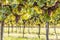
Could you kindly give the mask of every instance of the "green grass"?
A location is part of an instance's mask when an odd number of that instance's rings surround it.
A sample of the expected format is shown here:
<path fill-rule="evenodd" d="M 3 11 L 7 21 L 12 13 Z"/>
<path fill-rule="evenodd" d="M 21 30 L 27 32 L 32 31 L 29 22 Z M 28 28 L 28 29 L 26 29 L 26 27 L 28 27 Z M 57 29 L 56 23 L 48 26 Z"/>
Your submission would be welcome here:
<path fill-rule="evenodd" d="M 43 38 L 39 38 L 41 39 L 37 38 L 24 38 L 18 37 L 14 37 L 8 36 L 10 37 L 4 37 L 4 40 L 46 40 Z"/>

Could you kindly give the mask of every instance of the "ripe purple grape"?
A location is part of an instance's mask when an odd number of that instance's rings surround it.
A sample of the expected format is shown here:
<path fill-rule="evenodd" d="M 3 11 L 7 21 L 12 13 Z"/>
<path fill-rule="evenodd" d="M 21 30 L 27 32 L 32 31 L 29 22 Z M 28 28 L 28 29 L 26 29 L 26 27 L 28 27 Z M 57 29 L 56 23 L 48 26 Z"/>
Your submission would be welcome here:
<path fill-rule="evenodd" d="M 23 4 L 19 4 L 18 7 L 18 11 L 22 11 L 21 10 L 24 5 Z"/>
<path fill-rule="evenodd" d="M 34 2 L 33 6 L 38 6 L 37 3 L 38 2 Z"/>

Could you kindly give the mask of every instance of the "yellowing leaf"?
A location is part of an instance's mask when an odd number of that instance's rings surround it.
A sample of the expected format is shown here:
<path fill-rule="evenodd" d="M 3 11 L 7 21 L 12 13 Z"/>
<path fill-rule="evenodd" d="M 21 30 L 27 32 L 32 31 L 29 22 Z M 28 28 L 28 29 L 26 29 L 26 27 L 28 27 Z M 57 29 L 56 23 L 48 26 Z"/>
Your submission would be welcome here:
<path fill-rule="evenodd" d="M 30 18 L 30 16 L 27 12 L 26 14 L 22 16 L 22 19 L 28 20 L 26 19 Z"/>
<path fill-rule="evenodd" d="M 34 10 L 37 12 L 35 13 L 41 14 L 42 12 L 41 8 L 40 10 L 38 6 L 37 8 L 35 5 Z"/>

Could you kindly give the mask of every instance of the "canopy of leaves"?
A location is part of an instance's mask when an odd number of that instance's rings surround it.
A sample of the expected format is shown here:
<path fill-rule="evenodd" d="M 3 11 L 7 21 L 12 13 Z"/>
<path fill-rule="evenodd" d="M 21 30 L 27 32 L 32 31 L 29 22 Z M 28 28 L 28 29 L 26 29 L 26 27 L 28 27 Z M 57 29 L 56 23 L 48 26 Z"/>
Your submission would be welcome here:
<path fill-rule="evenodd" d="M 39 24 L 42 21 L 42 22 L 51 21 L 51 20 L 60 20 L 60 8 L 57 9 L 52 12 L 51 16 L 48 16 L 48 12 L 45 13 L 43 14 L 43 10 L 40 8 L 43 7 L 45 2 L 47 4 L 47 8 L 50 7 L 54 6 L 55 3 L 56 3 L 56 1 L 58 1 L 58 0 L 2 0 L 2 3 L 3 5 L 10 5 L 12 7 L 13 14 L 8 6 L 5 6 L 5 7 L 0 7 L 0 20 L 3 20 L 5 17 L 7 21 L 8 18 L 11 18 L 11 20 L 15 20 L 15 16 L 13 15 L 14 12 L 15 14 L 20 15 L 20 19 L 18 21 L 20 21 L 21 20 L 22 21 L 22 20 L 31 20 L 34 21 L 36 24 Z M 6 15 L 3 14 L 7 14 L 8 16 L 7 18 Z M 23 6 L 19 5 L 19 4 L 22 4 Z M 18 5 L 20 8 L 18 8 Z M 20 9 L 19 11 L 17 10 Z M 39 16 L 38 18 L 37 16 Z M 31 19 L 31 18 L 33 18 Z M 40 21 L 40 20 L 42 20 Z M 21 8 L 21 9 L 20 8 Z M 10 20 L 10 19 L 9 20 Z"/>

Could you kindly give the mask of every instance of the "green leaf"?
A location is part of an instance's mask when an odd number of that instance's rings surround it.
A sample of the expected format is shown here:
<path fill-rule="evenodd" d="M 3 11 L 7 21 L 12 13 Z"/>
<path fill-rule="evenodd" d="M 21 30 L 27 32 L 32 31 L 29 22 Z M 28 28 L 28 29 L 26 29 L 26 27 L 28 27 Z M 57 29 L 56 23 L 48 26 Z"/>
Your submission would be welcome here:
<path fill-rule="evenodd" d="M 50 21 L 51 17 L 46 13 L 44 16 L 45 23 L 47 21 Z"/>

